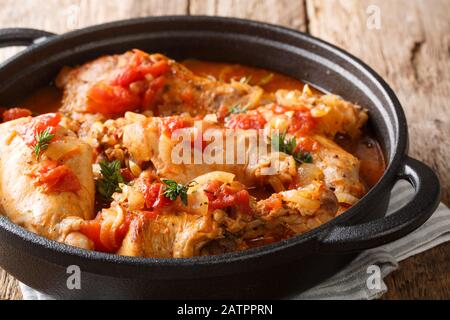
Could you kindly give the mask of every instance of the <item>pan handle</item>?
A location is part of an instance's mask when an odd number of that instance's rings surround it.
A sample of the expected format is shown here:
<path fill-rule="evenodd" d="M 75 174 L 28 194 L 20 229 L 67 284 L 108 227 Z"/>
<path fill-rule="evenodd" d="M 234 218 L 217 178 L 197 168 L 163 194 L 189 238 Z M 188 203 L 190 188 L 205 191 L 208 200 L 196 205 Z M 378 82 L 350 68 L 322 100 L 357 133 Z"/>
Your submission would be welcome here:
<path fill-rule="evenodd" d="M 56 35 L 49 32 L 33 29 L 23 28 L 7 28 L 5 29 L 0 29 L 0 48 L 12 46 L 27 46 L 32 44 L 36 42 L 37 40 L 50 37 Z"/>
<path fill-rule="evenodd" d="M 415 194 L 412 200 L 403 207 L 390 215 L 379 219 L 362 224 L 351 226 L 336 226 L 322 236 L 319 240 L 319 252 L 328 253 L 342 253 L 359 251 L 380 246 L 399 239 L 410 233 L 425 223 L 435 211 L 440 201 L 440 186 L 439 181 L 436 175 L 428 166 L 414 159 L 407 157 L 402 171 L 398 176 L 397 180 L 406 180 L 415 188 Z"/>

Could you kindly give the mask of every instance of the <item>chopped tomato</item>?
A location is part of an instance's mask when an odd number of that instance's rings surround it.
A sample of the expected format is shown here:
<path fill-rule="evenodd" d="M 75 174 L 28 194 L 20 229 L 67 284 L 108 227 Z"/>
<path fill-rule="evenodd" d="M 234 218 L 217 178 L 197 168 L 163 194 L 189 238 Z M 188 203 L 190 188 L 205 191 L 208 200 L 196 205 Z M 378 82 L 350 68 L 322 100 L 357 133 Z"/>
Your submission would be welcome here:
<path fill-rule="evenodd" d="M 20 128 L 19 132 L 24 140 L 28 146 L 32 147 L 36 145 L 36 138 L 38 134 L 43 132 L 48 129 L 50 134 L 55 134 L 58 126 L 62 118 L 61 114 L 57 113 L 52 113 L 48 114 L 42 115 L 35 118 L 29 123 L 25 124 L 22 128 Z"/>
<path fill-rule="evenodd" d="M 218 181 L 211 181 L 205 186 L 204 190 L 209 200 L 209 210 L 223 209 L 235 206 L 239 207 L 243 212 L 247 213 L 251 213 L 250 202 L 250 196 L 247 190 L 242 190 L 238 191 L 232 190 L 229 186 L 222 183 Z"/>
<path fill-rule="evenodd" d="M 113 79 L 110 84 L 114 86 L 120 86 L 124 87 L 128 86 L 132 83 L 144 79 L 145 75 L 144 75 L 136 68 L 123 68 L 125 69 L 118 70 L 113 77 Z"/>
<path fill-rule="evenodd" d="M 165 81 L 165 74 L 170 71 L 170 66 L 168 60 L 152 61 L 150 55 L 138 50 L 133 50 L 134 55 L 130 60 L 128 64 L 113 74 L 112 78 L 100 82 L 91 87 L 88 93 L 87 111 L 92 113 L 113 114 L 120 114 L 125 112 L 143 108 L 147 109 L 151 108 L 159 91 L 164 87 Z"/>
<path fill-rule="evenodd" d="M 59 113 L 48 113 L 50 114 L 45 114 L 34 118 L 34 123 L 35 127 L 37 130 L 36 131 L 40 132 L 50 127 L 57 127 L 62 119 L 62 115 Z"/>
<path fill-rule="evenodd" d="M 262 115 L 256 113 L 254 114 L 235 114 L 231 115 L 229 120 L 225 123 L 225 127 L 231 129 L 240 129 L 244 130 L 257 129 L 263 129 L 267 122 Z"/>
<path fill-rule="evenodd" d="M 133 215 L 129 214 L 127 216 L 126 214 L 125 220 L 115 231 L 115 239 L 117 244 L 121 244 L 123 240 L 128 232 L 130 224 L 133 218 Z M 116 251 L 120 248 L 118 247 L 114 250 Z"/>
<path fill-rule="evenodd" d="M 134 110 L 140 107 L 141 103 L 141 100 L 139 96 L 132 93 L 131 91 L 120 86 L 116 86 L 110 85 L 104 82 L 99 82 L 90 89 L 87 94 L 88 99 L 87 108 L 89 112 L 107 114 L 117 114 Z"/>
<path fill-rule="evenodd" d="M 312 138 L 307 136 L 305 137 L 301 137 L 297 139 L 297 149 L 294 151 L 312 152 L 317 151 L 317 150 L 319 146 L 318 142 Z"/>
<path fill-rule="evenodd" d="M 159 77 L 167 73 L 170 69 L 170 68 L 169 64 L 167 60 L 161 60 L 151 65 L 143 65 L 139 67 L 139 71 L 143 74 L 146 75 L 150 74 L 155 78 Z"/>
<path fill-rule="evenodd" d="M 103 252 L 109 252 L 109 250 L 104 246 L 100 240 L 100 235 L 101 227 L 100 220 L 98 219 L 94 219 L 96 220 L 85 221 L 81 224 L 80 228 L 80 232 L 84 234 L 87 237 L 94 243 L 95 249 L 96 250 Z"/>
<path fill-rule="evenodd" d="M 219 193 L 220 189 L 223 184 L 222 182 L 215 180 L 213 181 L 209 181 L 207 185 L 204 188 L 204 190 L 207 194 L 212 195 Z"/>
<path fill-rule="evenodd" d="M 146 185 L 146 186 L 143 193 L 145 198 L 146 203 L 146 207 L 149 209 L 160 209 L 167 206 L 172 205 L 173 201 L 164 196 L 165 188 L 165 186 L 161 183 L 155 183 L 150 185 Z"/>
<path fill-rule="evenodd" d="M 129 182 L 135 179 L 136 178 L 133 174 L 130 169 L 126 168 L 122 168 L 120 171 L 120 172 L 122 176 L 125 180 L 125 181 Z"/>
<path fill-rule="evenodd" d="M 189 125 L 182 118 L 176 117 L 171 117 L 167 118 L 163 118 L 163 133 L 170 137 L 177 130 L 182 129 L 187 127 Z"/>
<path fill-rule="evenodd" d="M 125 237 L 128 232 L 131 221 L 133 219 L 133 215 L 128 214 L 122 224 L 118 227 L 112 230 L 105 230 L 108 232 L 114 232 L 114 234 L 111 234 L 112 237 L 101 238 L 102 228 L 109 227 L 109 225 L 105 225 L 101 213 L 99 213 L 95 220 L 85 221 L 80 225 L 80 232 L 89 238 L 94 244 L 96 251 L 111 253 L 115 253 L 120 247 Z"/>
<path fill-rule="evenodd" d="M 30 110 L 22 108 L 12 108 L 3 112 L 3 121 L 6 122 L 14 120 L 21 118 L 28 117 L 32 115 L 32 113 Z"/>
<path fill-rule="evenodd" d="M 277 194 L 275 194 L 271 196 L 271 197 L 264 201 L 264 205 L 265 207 L 269 212 L 275 210 L 282 208 L 283 204 L 282 203 L 282 199 L 281 195 Z"/>
<path fill-rule="evenodd" d="M 44 193 L 65 192 L 76 192 L 81 190 L 81 185 L 78 178 L 72 170 L 68 166 L 64 165 L 59 165 L 57 161 L 46 160 L 41 162 L 37 171 L 32 174 L 36 179 L 34 186 L 42 187 Z"/>
<path fill-rule="evenodd" d="M 191 141 L 191 148 L 198 150 L 204 151 L 206 148 L 211 142 L 212 141 L 206 141 L 202 131 L 201 131 L 196 132 L 196 133 Z"/>
<path fill-rule="evenodd" d="M 157 78 L 151 82 L 149 87 L 146 91 L 142 101 L 142 107 L 146 109 L 149 109 L 154 103 L 156 97 L 158 93 L 164 86 L 166 80 L 164 76 L 162 76 Z"/>
<path fill-rule="evenodd" d="M 316 121 L 312 116 L 309 110 L 304 110 L 306 111 L 296 111 L 292 119 L 292 122 L 289 128 L 288 132 L 292 134 L 307 134 L 311 132 L 315 127 L 316 125 Z"/>
<path fill-rule="evenodd" d="M 132 62 L 127 66 L 120 70 L 114 75 L 112 80 L 110 84 L 115 86 L 116 85 L 124 87 L 128 87 L 131 83 L 142 80 L 148 75 L 150 75 L 155 78 L 157 78 L 163 75 L 170 70 L 169 63 L 165 60 L 161 60 L 153 64 L 141 65 L 137 64 L 136 61 Z"/>

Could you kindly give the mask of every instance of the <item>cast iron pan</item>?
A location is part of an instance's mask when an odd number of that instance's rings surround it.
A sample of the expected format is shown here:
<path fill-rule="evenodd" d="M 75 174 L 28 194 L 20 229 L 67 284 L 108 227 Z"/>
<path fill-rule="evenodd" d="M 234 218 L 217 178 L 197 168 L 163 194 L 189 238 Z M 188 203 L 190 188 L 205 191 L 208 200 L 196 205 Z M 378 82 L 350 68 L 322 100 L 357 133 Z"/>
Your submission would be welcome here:
<path fill-rule="evenodd" d="M 406 121 L 401 105 L 388 85 L 370 68 L 353 56 L 329 44 L 302 33 L 277 26 L 237 19 L 206 17 L 173 16 L 128 20 L 101 25 L 61 35 L 55 35 L 42 31 L 26 29 L 12 29 L 0 30 L 0 46 L 27 45 L 26 49 L 0 66 L 0 102 L 11 105 L 19 98 L 49 83 L 63 66 L 80 64 L 103 54 L 121 53 L 134 47 L 150 52 L 160 52 L 177 59 L 194 58 L 240 63 L 274 70 L 316 85 L 324 90 L 338 94 L 369 109 L 372 125 L 382 145 L 388 168 L 380 182 L 356 205 L 339 217 L 308 233 L 277 243 L 243 252 L 207 257 L 184 259 L 150 259 L 125 257 L 85 251 L 48 240 L 27 231 L 5 219 L 0 217 L 0 266 L 28 285 L 57 298 L 93 298 L 148 299 L 179 298 L 183 299 L 204 298 L 212 299 L 227 298 L 285 298 L 300 292 L 336 273 L 362 250 L 379 246 L 403 237 L 423 224 L 436 209 L 440 196 L 440 189 L 437 177 L 427 166 L 407 156 L 408 134 Z M 385 217 L 391 189 L 398 180 L 406 180 L 415 188 L 415 195 L 409 203 L 390 216 Z M 81 271 L 81 290 L 70 290 L 67 286 L 67 267 L 77 265 Z"/>

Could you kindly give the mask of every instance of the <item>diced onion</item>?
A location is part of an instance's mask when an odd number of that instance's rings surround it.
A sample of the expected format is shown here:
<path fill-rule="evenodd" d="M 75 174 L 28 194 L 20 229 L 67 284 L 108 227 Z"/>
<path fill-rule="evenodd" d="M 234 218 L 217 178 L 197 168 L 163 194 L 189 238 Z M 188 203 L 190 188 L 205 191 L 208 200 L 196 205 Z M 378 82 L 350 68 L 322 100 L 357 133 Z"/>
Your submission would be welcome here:
<path fill-rule="evenodd" d="M 129 160 L 129 165 L 128 165 L 131 172 L 135 177 L 139 177 L 142 172 L 142 170 L 134 161 L 130 160 Z"/>
<path fill-rule="evenodd" d="M 281 132 L 286 132 L 288 128 L 288 120 L 283 116 L 277 116 L 270 120 L 270 126 L 272 129 L 276 129 L 280 131 Z"/>
<path fill-rule="evenodd" d="M 330 106 L 326 106 L 321 104 L 321 105 L 318 106 L 312 109 L 311 110 L 311 115 L 316 118 L 320 118 L 325 116 L 331 111 L 331 107 Z"/>
<path fill-rule="evenodd" d="M 188 199 L 189 207 L 188 209 L 191 213 L 200 215 L 204 215 L 208 214 L 209 200 L 205 193 L 202 189 L 197 189 L 194 193 L 190 190 L 188 192 Z M 194 186 L 190 188 L 191 189 L 196 186 Z"/>
<path fill-rule="evenodd" d="M 219 171 L 214 171 L 198 177 L 193 180 L 199 185 L 203 185 L 211 181 L 219 181 L 223 183 L 230 183 L 234 181 L 235 177 L 235 175 L 231 173 L 227 172 Z M 189 190 L 195 191 L 195 186 Z"/>
<path fill-rule="evenodd" d="M 313 93 L 308 84 L 305 84 L 303 88 L 303 94 L 309 97 L 312 96 Z"/>
<path fill-rule="evenodd" d="M 304 163 L 297 169 L 298 175 L 298 180 L 301 186 L 305 186 L 308 185 L 314 181 L 320 181 L 324 179 L 324 175 L 323 172 L 320 168 L 313 164 Z"/>
<path fill-rule="evenodd" d="M 282 192 L 281 194 L 284 200 L 290 202 L 300 205 L 303 208 L 309 211 L 315 211 L 319 209 L 321 205 L 320 200 L 315 200 L 307 198 L 303 196 L 302 197 L 302 192 L 298 190 L 288 190 L 290 191 Z"/>
<path fill-rule="evenodd" d="M 268 180 L 270 184 L 275 191 L 277 193 L 285 190 L 285 188 L 283 184 L 279 178 L 273 176 L 268 179 Z"/>
<path fill-rule="evenodd" d="M 203 119 L 203 121 L 207 122 L 218 123 L 218 119 L 216 114 L 207 114 Z"/>
<path fill-rule="evenodd" d="M 133 123 L 133 122 L 137 122 L 146 120 L 146 117 L 144 115 L 132 112 L 126 112 L 125 115 L 125 119 L 128 120 Z"/>
<path fill-rule="evenodd" d="M 74 154 L 80 151 L 79 145 L 77 141 L 70 139 L 64 141 L 62 140 L 58 140 L 51 143 L 50 143 L 48 148 L 45 153 L 47 157 L 51 159 L 52 160 L 57 161 L 64 157 L 66 157 Z"/>
<path fill-rule="evenodd" d="M 339 203 L 343 203 L 347 204 L 352 205 L 356 204 L 359 200 L 358 198 L 350 194 L 342 192 L 335 192 L 335 194 L 337 198 Z"/>
<path fill-rule="evenodd" d="M 145 206 L 145 199 L 142 193 L 135 189 L 135 188 L 127 186 L 123 186 L 123 193 L 127 194 L 129 210 L 133 211 L 136 210 L 142 210 Z"/>

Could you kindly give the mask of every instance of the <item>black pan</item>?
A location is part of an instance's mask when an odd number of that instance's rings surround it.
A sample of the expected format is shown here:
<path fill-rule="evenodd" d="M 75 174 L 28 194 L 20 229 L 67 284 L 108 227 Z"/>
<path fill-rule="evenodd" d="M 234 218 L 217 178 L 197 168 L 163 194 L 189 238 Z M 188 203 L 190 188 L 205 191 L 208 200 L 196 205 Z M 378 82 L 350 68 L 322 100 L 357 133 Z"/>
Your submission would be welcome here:
<path fill-rule="evenodd" d="M 51 82 L 63 66 L 79 64 L 104 54 L 121 53 L 129 49 L 138 48 L 150 52 L 160 52 L 176 59 L 193 58 L 239 63 L 274 70 L 316 85 L 326 91 L 332 92 L 369 109 L 371 122 L 383 149 L 389 167 L 380 182 L 356 205 L 339 217 L 310 232 L 276 243 L 247 251 L 216 256 L 185 259 L 156 259 L 134 258 L 85 251 L 48 240 L 25 230 L 4 218 L 0 218 L 0 266 L 24 283 L 57 298 L 148 298 L 152 299 L 173 298 L 284 298 L 304 290 L 334 274 L 351 261 L 359 251 L 379 246 L 403 237 L 423 224 L 437 207 L 440 196 L 439 180 L 427 166 L 407 156 L 408 136 L 407 124 L 399 101 L 384 80 L 366 65 L 346 52 L 303 33 L 276 26 L 243 20 L 222 18 L 177 16 L 130 20 L 101 25 L 61 35 L 27 29 L 12 29 L 0 30 L 0 46 L 27 45 L 26 49 L 0 66 L 0 100 L 2 104 L 12 104 L 21 97 Z M 409 203 L 390 216 L 385 217 L 391 189 L 398 180 L 407 180 L 415 188 L 416 194 Z M 81 290 L 69 290 L 67 286 L 67 268 L 73 264 L 81 268 Z"/>

